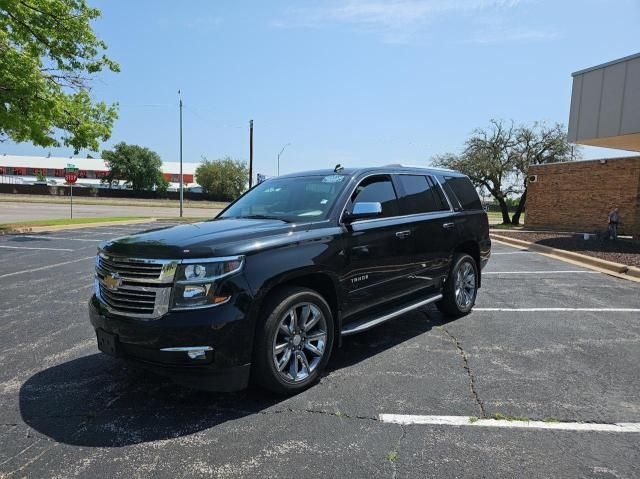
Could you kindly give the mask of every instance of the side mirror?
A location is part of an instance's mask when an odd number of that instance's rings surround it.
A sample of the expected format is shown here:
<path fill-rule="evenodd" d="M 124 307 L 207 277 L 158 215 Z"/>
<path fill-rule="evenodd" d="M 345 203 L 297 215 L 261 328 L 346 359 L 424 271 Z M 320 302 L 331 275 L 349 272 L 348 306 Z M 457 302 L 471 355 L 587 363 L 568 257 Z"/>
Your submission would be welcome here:
<path fill-rule="evenodd" d="M 382 207 L 380 202 L 359 202 L 354 204 L 352 212 L 345 214 L 344 219 L 345 223 L 350 223 L 357 220 L 374 218 L 380 216 L 382 213 Z"/>

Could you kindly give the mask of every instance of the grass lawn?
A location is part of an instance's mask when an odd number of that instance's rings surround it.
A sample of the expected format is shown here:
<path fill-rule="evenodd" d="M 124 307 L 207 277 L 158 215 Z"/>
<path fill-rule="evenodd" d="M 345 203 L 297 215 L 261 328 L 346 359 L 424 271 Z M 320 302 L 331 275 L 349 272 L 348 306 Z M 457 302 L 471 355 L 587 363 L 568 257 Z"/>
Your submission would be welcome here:
<path fill-rule="evenodd" d="M 495 223 L 502 223 L 502 216 L 501 212 L 497 211 L 492 211 L 487 213 L 490 223 L 492 223 L 492 227 L 493 227 Z M 522 213 L 520 220 L 521 225 L 525 224 L 524 223 L 525 217 L 525 213 Z M 510 217 L 512 217 L 514 213 L 510 212 Z M 505 225 L 506 227 L 511 226 L 509 225 Z"/>
<path fill-rule="evenodd" d="M 99 217 L 77 218 L 72 219 L 68 218 L 58 219 L 36 220 L 16 223 L 0 223 L 0 234 L 9 233 L 16 230 L 30 227 L 78 225 L 89 224 L 96 224 L 110 222 L 125 222 L 131 220 L 139 220 L 152 219 L 151 217 L 137 216 L 131 216 L 127 217 Z M 167 220 L 179 222 L 193 222 L 206 220 L 206 218 L 196 217 L 157 217 L 158 220 Z"/>
<path fill-rule="evenodd" d="M 136 220 L 139 219 L 144 219 L 147 217 L 136 216 L 131 217 L 110 217 L 80 218 L 69 219 L 71 218 L 56 219 L 36 220 L 14 223 L 0 223 L 0 231 L 4 231 L 19 228 L 33 226 L 53 226 L 68 225 L 85 224 L 110 222 Z"/>

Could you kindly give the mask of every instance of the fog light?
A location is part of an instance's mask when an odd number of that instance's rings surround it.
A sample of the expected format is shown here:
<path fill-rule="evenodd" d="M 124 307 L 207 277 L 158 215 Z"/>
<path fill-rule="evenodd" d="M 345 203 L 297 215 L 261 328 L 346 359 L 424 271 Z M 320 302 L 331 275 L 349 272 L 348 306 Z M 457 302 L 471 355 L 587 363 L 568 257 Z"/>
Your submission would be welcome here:
<path fill-rule="evenodd" d="M 195 360 L 202 360 L 206 358 L 207 351 L 213 351 L 213 348 L 209 346 L 192 346 L 188 347 L 176 347 L 162 348 L 161 351 L 168 352 L 186 352 L 189 358 Z"/>

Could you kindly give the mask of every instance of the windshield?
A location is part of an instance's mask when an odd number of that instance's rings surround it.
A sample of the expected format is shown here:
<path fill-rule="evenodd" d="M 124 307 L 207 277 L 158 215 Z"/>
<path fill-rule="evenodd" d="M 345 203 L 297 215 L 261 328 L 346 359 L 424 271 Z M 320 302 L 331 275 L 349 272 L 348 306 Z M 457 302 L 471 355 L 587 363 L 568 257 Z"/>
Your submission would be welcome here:
<path fill-rule="evenodd" d="M 319 220 L 326 218 L 341 190 L 347 182 L 346 175 L 332 174 L 331 175 L 282 178 L 275 178 L 261 183 L 238 200 L 223 213 L 218 218 L 272 218 L 284 221 Z"/>

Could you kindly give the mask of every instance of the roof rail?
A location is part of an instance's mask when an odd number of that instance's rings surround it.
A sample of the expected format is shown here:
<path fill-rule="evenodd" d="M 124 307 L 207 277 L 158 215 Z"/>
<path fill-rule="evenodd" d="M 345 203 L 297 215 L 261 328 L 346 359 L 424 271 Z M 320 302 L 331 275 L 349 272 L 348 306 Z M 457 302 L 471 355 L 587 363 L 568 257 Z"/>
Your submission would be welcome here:
<path fill-rule="evenodd" d="M 412 168 L 425 169 L 440 171 L 447 172 L 455 172 L 455 170 L 445 168 L 429 166 L 416 165 L 398 164 L 400 163 L 396 164 L 392 164 L 384 165 L 386 167 L 408 168 Z"/>
<path fill-rule="evenodd" d="M 387 167 L 391 167 L 410 168 L 416 168 L 425 169 L 429 167 L 418 165 L 412 165 L 396 163 L 397 164 L 388 164 L 383 166 Z"/>

